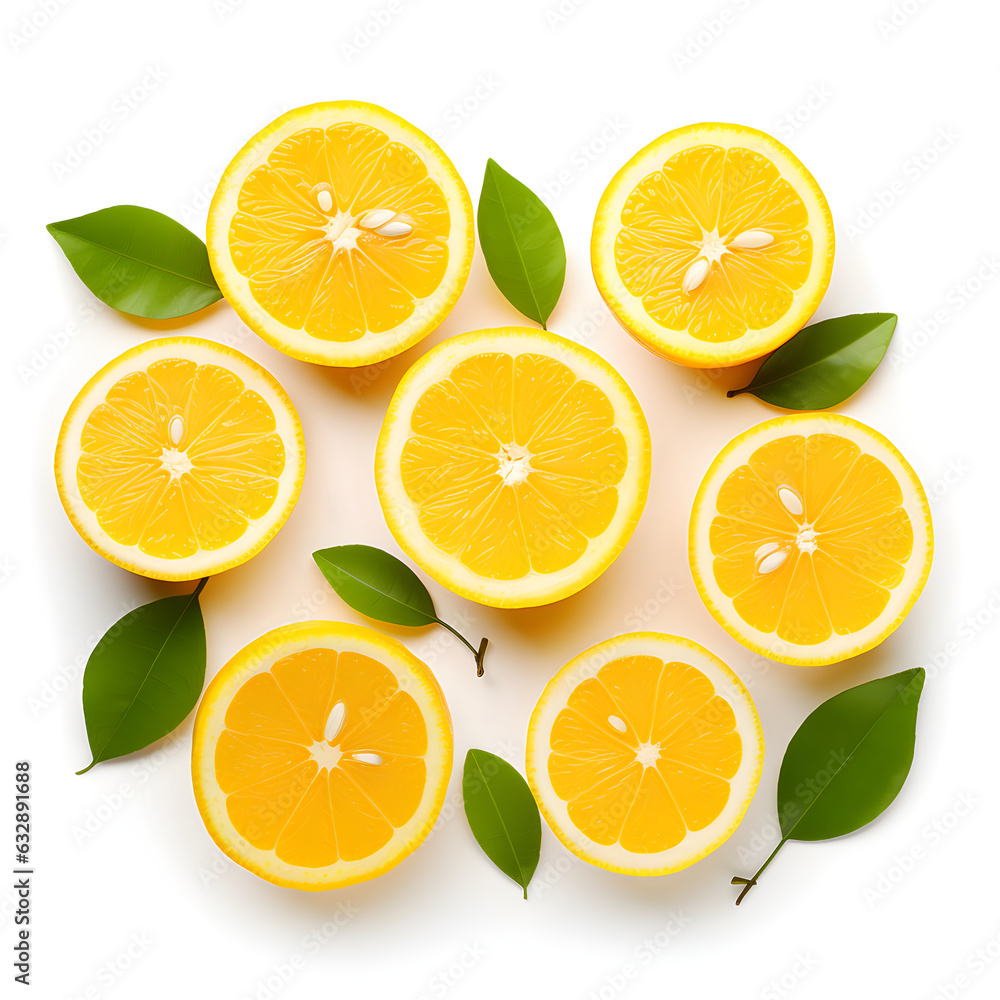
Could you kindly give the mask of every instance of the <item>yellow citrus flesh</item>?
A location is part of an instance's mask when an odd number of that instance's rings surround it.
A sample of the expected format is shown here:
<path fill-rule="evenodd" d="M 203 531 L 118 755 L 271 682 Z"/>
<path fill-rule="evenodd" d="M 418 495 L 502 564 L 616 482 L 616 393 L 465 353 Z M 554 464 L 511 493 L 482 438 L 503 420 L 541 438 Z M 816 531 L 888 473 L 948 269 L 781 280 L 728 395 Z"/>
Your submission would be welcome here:
<path fill-rule="evenodd" d="M 670 359 L 696 368 L 737 365 L 774 350 L 802 327 L 815 310 L 829 283 L 834 254 L 834 230 L 829 206 L 815 180 L 787 148 L 766 134 L 744 126 L 704 122 L 669 132 L 640 151 L 614 177 L 599 203 L 592 238 L 592 266 L 600 292 L 623 326 L 644 345 Z"/>
<path fill-rule="evenodd" d="M 275 884 L 311 890 L 331 889 L 372 878 L 395 866 L 424 840 L 440 811 L 452 765 L 452 726 L 443 695 L 430 670 L 397 642 L 368 628 L 341 623 L 317 621 L 277 628 L 238 652 L 211 682 L 196 716 L 192 763 L 194 787 L 199 810 L 213 839 L 232 860 Z"/>
<path fill-rule="evenodd" d="M 456 593 L 495 607 L 518 607 L 549 603 L 575 592 L 597 577 L 623 548 L 640 516 L 648 486 L 650 454 L 649 431 L 636 399 L 620 375 L 595 353 L 545 331 L 517 328 L 475 331 L 443 342 L 418 361 L 399 384 L 382 427 L 376 457 L 376 483 L 387 522 L 398 542 L 431 576 Z"/>
<path fill-rule="evenodd" d="M 924 490 L 912 469 L 885 437 L 863 424 L 835 413 L 783 416 L 754 427 L 728 444 L 711 466 L 698 491 L 690 524 L 690 561 L 696 585 L 709 610 L 732 635 L 753 650 L 783 662 L 814 665 L 839 661 L 877 645 L 899 625 L 917 598 L 929 572 L 933 546 L 930 514 Z"/>
<path fill-rule="evenodd" d="M 737 827 L 756 789 L 763 763 L 763 737 L 754 704 L 739 678 L 719 659 L 695 642 L 674 636 L 651 632 L 626 634 L 596 645 L 571 661 L 550 681 L 533 711 L 528 732 L 527 775 L 533 792 L 549 825 L 569 850 L 590 863 L 626 874 L 657 875 L 683 869 L 717 848 Z"/>
<path fill-rule="evenodd" d="M 328 365 L 356 366 L 374 363 L 407 349 L 440 324 L 457 300 L 469 273 L 474 243 L 471 202 L 463 182 L 441 149 L 418 129 L 382 108 L 358 102 L 331 102 L 290 111 L 252 138 L 237 155 L 221 179 L 209 213 L 208 244 L 211 265 L 223 293 L 247 324 L 273 346 L 297 358 Z"/>
<path fill-rule="evenodd" d="M 186 580 L 214 574 L 248 560 L 276 534 L 295 504 L 303 479 L 304 449 L 300 420 L 285 392 L 269 373 L 243 354 L 209 341 L 183 337 L 155 340 L 127 351 L 96 374 L 78 394 L 62 425 L 56 450 L 55 471 L 61 501 L 75 528 L 97 552 L 126 569 L 157 579 Z"/>

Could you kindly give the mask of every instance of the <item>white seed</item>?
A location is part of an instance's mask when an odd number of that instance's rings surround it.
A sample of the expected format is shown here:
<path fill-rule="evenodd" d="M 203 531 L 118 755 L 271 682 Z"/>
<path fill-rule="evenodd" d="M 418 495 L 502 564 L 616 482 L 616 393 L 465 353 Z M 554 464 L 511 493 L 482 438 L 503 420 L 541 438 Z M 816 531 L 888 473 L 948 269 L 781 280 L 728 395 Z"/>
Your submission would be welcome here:
<path fill-rule="evenodd" d="M 325 213 L 330 212 L 333 206 L 333 200 L 330 191 L 323 189 L 317 193 L 317 199 L 320 209 Z"/>
<path fill-rule="evenodd" d="M 615 729 L 620 732 L 625 732 L 627 728 L 626 723 L 620 718 L 614 715 L 609 715 L 608 720 L 609 724 Z"/>
<path fill-rule="evenodd" d="M 175 446 L 179 443 L 183 435 L 184 429 L 184 423 L 183 418 L 179 415 L 175 415 L 170 420 L 168 426 L 168 433 L 171 441 Z"/>
<path fill-rule="evenodd" d="M 351 755 L 354 760 L 360 763 L 372 765 L 381 765 L 383 762 L 382 758 L 378 754 L 367 752 L 358 752 Z"/>
<path fill-rule="evenodd" d="M 342 702 L 337 702 L 332 708 L 327 719 L 324 731 L 324 738 L 331 743 L 335 740 L 342 728 L 346 717 L 346 705 Z"/>
<path fill-rule="evenodd" d="M 804 510 L 802 500 L 793 488 L 783 486 L 778 489 L 777 494 L 780 501 L 787 511 L 794 516 L 798 517 L 802 515 Z"/>
<path fill-rule="evenodd" d="M 758 561 L 762 559 L 766 556 L 780 548 L 780 543 L 773 541 L 765 543 L 758 547 L 754 554 L 755 561 Z"/>
<path fill-rule="evenodd" d="M 699 257 L 690 265 L 685 274 L 682 283 L 682 291 L 686 293 L 690 293 L 699 287 L 709 275 L 711 268 L 711 263 L 703 257 Z"/>
<path fill-rule="evenodd" d="M 400 237 L 408 235 L 412 232 L 413 227 L 409 224 L 401 221 L 391 221 L 375 229 L 375 232 L 385 237 Z"/>
<path fill-rule="evenodd" d="M 772 243 L 774 238 L 771 234 L 765 231 L 757 229 L 752 229 L 743 232 L 738 235 L 731 241 L 729 245 L 735 247 L 745 249 L 754 249 L 763 247 Z"/>
<path fill-rule="evenodd" d="M 391 210 L 386 209 L 370 210 L 358 220 L 358 227 L 365 229 L 376 229 L 393 219 L 397 213 Z"/>
<path fill-rule="evenodd" d="M 762 574 L 766 574 L 775 571 L 786 561 L 788 554 L 787 550 L 781 549 L 771 553 L 761 560 L 757 567 L 757 571 Z"/>

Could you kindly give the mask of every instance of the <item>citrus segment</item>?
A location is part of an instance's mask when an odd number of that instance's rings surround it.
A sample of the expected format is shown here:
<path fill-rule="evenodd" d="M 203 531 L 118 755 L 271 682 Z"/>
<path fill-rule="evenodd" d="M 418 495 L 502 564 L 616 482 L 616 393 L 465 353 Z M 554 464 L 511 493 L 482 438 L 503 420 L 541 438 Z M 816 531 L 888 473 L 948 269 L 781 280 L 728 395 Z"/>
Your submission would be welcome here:
<path fill-rule="evenodd" d="M 440 809 L 451 768 L 452 752 L 451 722 L 441 691 L 429 670 L 398 643 L 369 629 L 335 622 L 311 622 L 274 630 L 246 647 L 227 664 L 209 686 L 196 717 L 193 756 L 193 776 L 198 807 L 214 840 L 229 857 L 267 880 L 299 888 L 324 890 L 378 876 L 414 850 L 428 833 Z"/>
<path fill-rule="evenodd" d="M 297 109 L 279 118 L 248 142 L 224 173 L 211 207 L 208 228 L 209 257 L 220 288 L 243 319 L 270 344 L 296 357 L 324 364 L 353 366 L 373 363 L 406 349 L 437 326 L 457 300 L 469 272 L 473 247 L 472 210 L 468 193 L 447 157 L 428 136 L 384 109 L 358 102 L 334 102 Z"/>
<path fill-rule="evenodd" d="M 544 331 L 513 328 L 478 331 L 445 341 L 422 358 L 403 378 L 391 403 L 379 438 L 375 479 L 388 524 L 400 545 L 434 578 L 457 593 L 500 607 L 538 605 L 570 595 L 597 577 L 623 547 L 640 515 L 649 479 L 649 435 L 641 409 L 622 377 L 593 352 Z"/>
<path fill-rule="evenodd" d="M 929 570 L 932 550 L 930 515 L 923 489 L 912 469 L 884 437 L 861 423 L 834 413 L 787 416 L 760 424 L 731 442 L 713 463 L 699 489 L 691 519 L 690 552 L 695 582 L 710 611 L 736 638 L 758 652 L 789 663 L 822 664 L 850 657 L 881 642 L 902 620 L 918 596 Z"/>
<path fill-rule="evenodd" d="M 668 132 L 639 152 L 614 177 L 599 203 L 592 238 L 592 261 L 597 287 L 624 327 L 644 345 L 673 360 L 696 367 L 727 366 L 750 360 L 776 348 L 804 325 L 828 287 L 832 266 L 834 241 L 831 213 L 817 183 L 790 151 L 768 135 L 743 126 L 705 123 Z"/>
<path fill-rule="evenodd" d="M 96 551 L 129 570 L 159 579 L 186 580 L 213 574 L 247 560 L 277 532 L 294 504 L 301 486 L 304 462 L 301 426 L 291 402 L 276 381 L 255 362 L 236 351 L 208 341 L 183 337 L 152 341 L 126 352 L 97 373 L 77 396 L 62 425 L 57 446 L 55 472 L 61 500 L 74 526 Z"/>
<path fill-rule="evenodd" d="M 761 729 L 749 694 L 732 671 L 704 648 L 686 639 L 657 633 L 633 633 L 613 638 L 584 652 L 564 667 L 549 683 L 534 710 L 529 727 L 527 762 L 528 780 L 550 827 L 571 851 L 595 865 L 630 874 L 653 875 L 682 869 L 716 848 L 733 832 L 750 802 L 761 773 L 763 750 Z"/>

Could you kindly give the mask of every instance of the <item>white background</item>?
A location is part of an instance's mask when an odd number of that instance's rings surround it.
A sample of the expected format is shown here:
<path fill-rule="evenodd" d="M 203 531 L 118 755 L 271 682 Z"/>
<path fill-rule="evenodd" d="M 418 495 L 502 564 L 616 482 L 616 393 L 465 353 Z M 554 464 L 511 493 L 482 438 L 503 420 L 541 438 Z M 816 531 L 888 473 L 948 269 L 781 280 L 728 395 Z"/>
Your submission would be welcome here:
<path fill-rule="evenodd" d="M 645 2 L 510 0 L 488 6 L 463 0 L 214 0 L 35 0 L 13 0 L 1 16 L 5 118 L 0 256 L 3 291 L 3 523 L 4 767 L 25 756 L 34 763 L 35 995 L 39 997 L 392 998 L 784 997 L 994 997 L 1000 988 L 996 769 L 997 655 L 996 352 L 998 14 L 988 0 Z M 470 655 L 439 631 L 394 630 L 440 676 L 455 718 L 456 763 L 471 745 L 502 753 L 521 768 L 528 713 L 553 671 L 589 644 L 641 625 L 700 640 L 734 666 L 757 700 L 768 748 L 763 781 L 741 828 L 713 855 L 679 875 L 639 880 L 570 862 L 548 829 L 529 901 L 479 853 L 461 813 L 459 769 L 432 838 L 397 869 L 371 883 L 321 895 L 279 889 L 224 861 L 198 819 L 189 778 L 190 719 L 159 748 L 74 776 L 89 759 L 80 703 L 82 665 L 100 634 L 129 607 L 181 589 L 130 576 L 91 553 L 62 514 L 50 461 L 61 416 L 84 381 L 112 357 L 169 327 L 227 341 L 264 363 L 289 390 L 304 420 L 309 464 L 301 500 L 280 535 L 252 562 L 211 581 L 203 596 L 211 672 L 263 630 L 312 616 L 362 621 L 329 591 L 309 556 L 315 547 L 361 541 L 395 550 L 376 503 L 371 460 L 381 417 L 401 373 L 432 343 L 470 329 L 520 321 L 491 283 L 478 250 L 466 293 L 447 321 L 424 343 L 379 370 L 357 373 L 316 368 L 278 354 L 246 330 L 223 302 L 186 324 L 137 323 L 99 306 L 72 273 L 43 224 L 123 202 L 168 212 L 203 236 L 206 205 L 222 168 L 247 138 L 287 108 L 342 97 L 381 103 L 438 137 L 476 198 L 488 155 L 547 197 L 566 238 L 569 274 L 551 327 L 604 353 L 633 385 L 654 431 L 654 472 L 645 514 L 625 554 L 589 589 L 549 609 L 497 612 L 465 602 L 431 585 L 440 614 L 491 640 L 486 679 L 476 680 Z M 842 409 L 884 431 L 912 462 L 931 494 L 938 548 L 932 576 L 910 619 L 878 649 L 844 664 L 809 671 L 756 660 L 718 627 L 698 600 L 686 565 L 686 522 L 694 490 L 711 458 L 731 436 L 776 412 L 749 395 L 727 401 L 724 390 L 747 381 L 747 369 L 710 378 L 649 355 L 608 317 L 592 281 L 587 254 L 593 211 L 607 180 L 635 150 L 666 130 L 702 119 L 741 122 L 775 133 L 806 163 L 827 193 L 838 229 L 837 265 L 819 317 L 869 310 L 897 311 L 901 322 L 882 368 Z M 774 790 L 782 752 L 793 730 L 821 700 L 854 683 L 919 664 L 928 667 L 913 771 L 897 802 L 868 829 L 833 843 L 788 845 L 738 910 L 730 875 L 752 873 L 776 840 Z M 8 889 L 0 890 L 5 980 L 13 932 Z M 88 153 L 87 132 L 107 117 L 113 126 Z"/>

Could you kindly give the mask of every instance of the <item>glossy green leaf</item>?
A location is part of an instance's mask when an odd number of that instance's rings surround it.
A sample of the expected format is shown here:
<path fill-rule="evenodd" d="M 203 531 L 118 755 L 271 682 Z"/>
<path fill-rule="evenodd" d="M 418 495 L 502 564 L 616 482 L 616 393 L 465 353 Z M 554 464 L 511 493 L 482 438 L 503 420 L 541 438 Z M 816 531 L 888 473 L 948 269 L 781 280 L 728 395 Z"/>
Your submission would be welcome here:
<path fill-rule="evenodd" d="M 451 626 L 438 617 L 431 596 L 422 582 L 408 566 L 389 553 L 368 545 L 352 544 L 332 547 L 315 551 L 312 556 L 320 570 L 336 592 L 349 606 L 367 616 L 380 621 L 403 626 L 416 627 L 437 623 L 451 632 L 471 650 L 476 658 L 478 676 L 483 674 L 483 660 L 488 643 L 484 637 L 478 650 Z"/>
<path fill-rule="evenodd" d="M 530 189 L 505 171 L 494 160 L 488 159 L 478 208 L 478 230 L 480 243 L 490 274 L 501 292 L 515 308 L 544 327 L 559 298 L 564 283 L 566 262 L 563 240 L 552 213 Z"/>
<path fill-rule="evenodd" d="M 198 597 L 205 584 L 204 578 L 191 594 L 160 599 L 129 612 L 109 629 L 91 654 L 84 673 L 83 704 L 92 762 L 79 773 L 83 773 L 98 763 L 140 750 L 176 729 L 194 707 L 204 684 L 206 660 L 205 630 Z"/>
<path fill-rule="evenodd" d="M 842 692 L 820 705 L 797 730 L 786 749 L 779 775 L 777 797 L 782 836 L 788 839 L 811 841 L 828 839 L 850 833 L 872 821 L 888 807 L 902 787 L 910 769 L 914 750 L 917 710 L 926 672 L 921 668 L 916 668 L 871 681 Z"/>
<path fill-rule="evenodd" d="M 517 770 L 501 758 L 484 750 L 470 749 L 466 757 L 462 786 L 465 812 L 474 837 L 488 858 L 523 889 L 523 895 L 527 900 L 527 888 L 539 861 L 541 840 L 541 827 L 539 811 L 526 781 Z"/>
<path fill-rule="evenodd" d="M 845 316 L 822 321 L 806 327 L 770 355 L 760 367 L 751 383 L 745 387 L 727 392 L 730 397 L 748 392 L 773 405 L 792 410 L 818 410 L 836 405 L 853 394 L 865 383 L 881 362 L 895 329 L 897 317 L 889 313 L 866 313 Z"/>
<path fill-rule="evenodd" d="M 352 608 L 374 619 L 398 625 L 416 627 L 438 622 L 432 598 L 424 585 L 410 568 L 389 553 L 371 546 L 355 544 L 331 547 L 314 552 L 312 556 L 325 577 L 341 598 Z"/>
<path fill-rule="evenodd" d="M 912 763 L 918 705 L 925 678 L 924 668 L 915 668 L 855 686 L 827 700 L 808 716 L 791 739 L 783 759 L 778 779 L 777 802 L 782 840 L 752 879 L 734 878 L 732 883 L 744 885 L 738 904 L 787 840 L 818 841 L 846 835 L 873 821 L 892 803 L 904 784 Z"/>
<path fill-rule="evenodd" d="M 165 319 L 185 315 L 204 308 L 222 297 L 212 273 L 205 243 L 181 224 L 158 212 L 137 206 L 122 205 L 108 208 L 83 216 L 50 224 L 46 228 L 58 243 L 79 277 L 95 296 L 116 310 L 148 319 Z"/>

